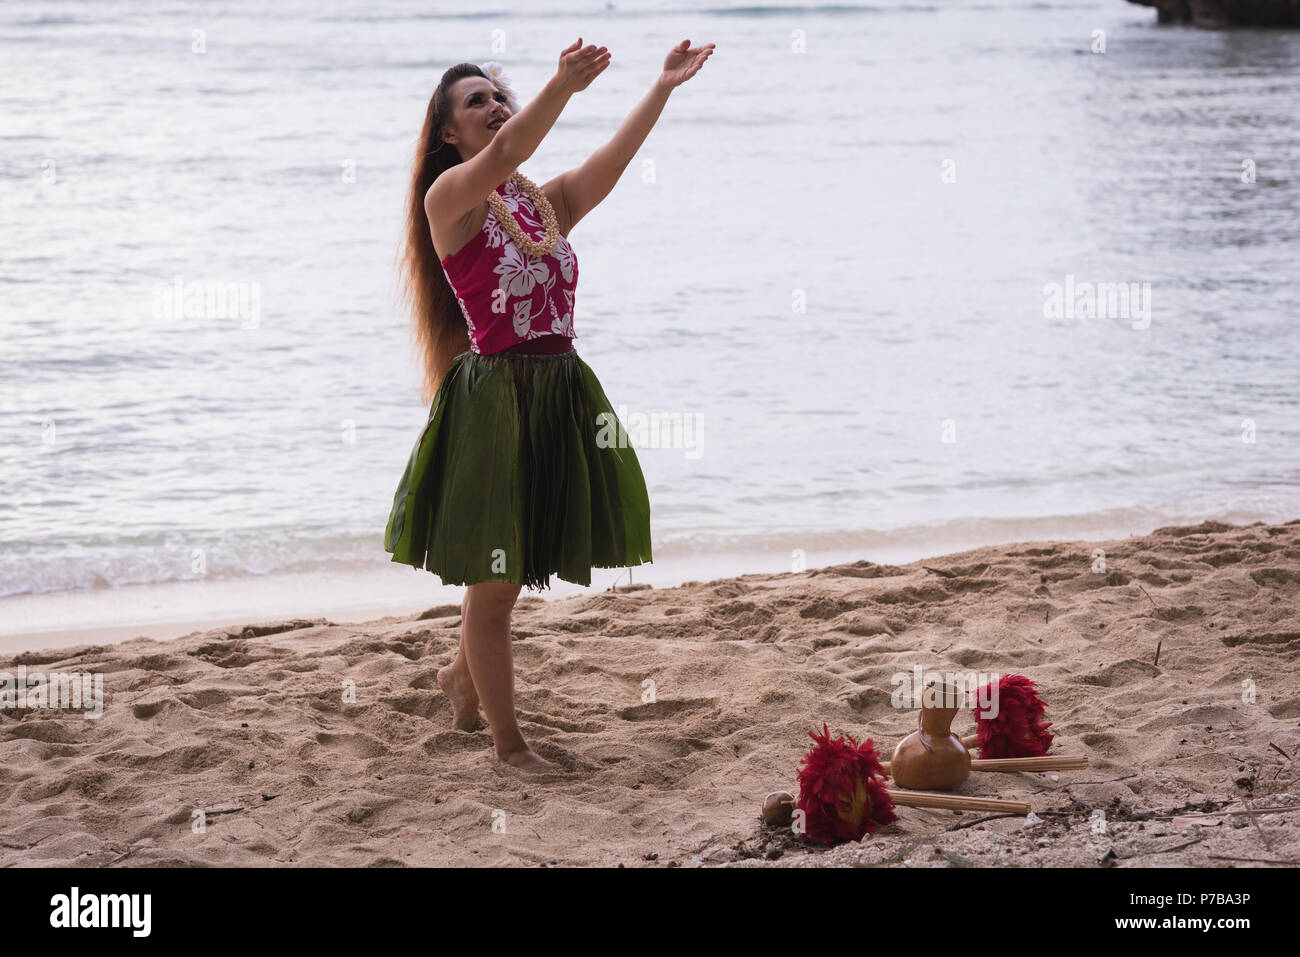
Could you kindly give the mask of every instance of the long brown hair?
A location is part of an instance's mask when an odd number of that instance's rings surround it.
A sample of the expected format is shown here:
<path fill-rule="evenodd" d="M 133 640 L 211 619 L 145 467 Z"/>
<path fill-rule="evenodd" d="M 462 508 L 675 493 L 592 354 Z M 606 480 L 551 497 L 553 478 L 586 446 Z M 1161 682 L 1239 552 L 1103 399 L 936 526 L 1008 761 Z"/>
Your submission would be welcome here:
<path fill-rule="evenodd" d="M 477 64 L 465 62 L 453 66 L 444 73 L 429 102 L 416 151 L 408 200 L 405 245 L 401 260 L 403 299 L 410 307 L 413 319 L 414 337 L 422 368 L 422 399 L 426 404 L 431 402 L 454 357 L 469 348 L 470 341 L 464 316 L 443 271 L 432 241 L 429 221 L 424 206 L 425 195 L 438 176 L 461 161 L 457 147 L 442 140 L 444 128 L 454 112 L 449 89 L 461 78 L 474 76 L 490 79 Z"/>

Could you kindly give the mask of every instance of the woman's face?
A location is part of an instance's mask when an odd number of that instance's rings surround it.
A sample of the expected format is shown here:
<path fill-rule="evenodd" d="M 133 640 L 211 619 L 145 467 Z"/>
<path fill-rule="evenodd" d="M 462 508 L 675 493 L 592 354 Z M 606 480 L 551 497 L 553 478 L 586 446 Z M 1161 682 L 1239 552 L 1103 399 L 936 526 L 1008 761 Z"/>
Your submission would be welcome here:
<path fill-rule="evenodd" d="M 491 81 L 483 77 L 463 77 L 454 83 L 449 93 L 453 108 L 453 116 L 444 133 L 444 140 L 456 145 L 464 162 L 484 148 L 511 113 L 506 103 L 506 94 L 498 90 Z"/>

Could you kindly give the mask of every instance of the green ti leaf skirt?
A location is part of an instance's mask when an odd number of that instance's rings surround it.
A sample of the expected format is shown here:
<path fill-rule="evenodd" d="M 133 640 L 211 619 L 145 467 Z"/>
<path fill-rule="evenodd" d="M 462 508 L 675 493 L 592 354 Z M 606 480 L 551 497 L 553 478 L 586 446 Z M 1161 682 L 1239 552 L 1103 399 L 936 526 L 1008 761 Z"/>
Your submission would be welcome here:
<path fill-rule="evenodd" d="M 444 584 L 513 583 L 538 590 L 550 587 L 550 575 L 581 585 L 591 584 L 591 569 L 631 567 L 652 561 L 648 495 L 637 457 L 596 376 L 574 350 L 563 354 L 463 353 L 455 357 L 432 402 L 428 420 L 413 449 L 396 490 L 385 533 L 385 548 L 393 560 L 436 573 Z"/>

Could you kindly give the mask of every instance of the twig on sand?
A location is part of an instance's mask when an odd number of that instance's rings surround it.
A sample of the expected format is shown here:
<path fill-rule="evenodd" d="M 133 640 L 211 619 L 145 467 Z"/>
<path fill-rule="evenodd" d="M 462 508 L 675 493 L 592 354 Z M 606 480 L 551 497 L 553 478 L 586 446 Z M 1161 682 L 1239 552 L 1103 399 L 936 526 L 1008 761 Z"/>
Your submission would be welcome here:
<path fill-rule="evenodd" d="M 1290 755 L 1279 746 L 1272 742 L 1269 742 L 1269 746 L 1285 757 L 1288 764 L 1293 764 L 1293 757 Z M 1275 782 L 1285 768 L 1280 766 L 1275 773 L 1273 779 Z"/>
<path fill-rule="evenodd" d="M 1014 817 L 1021 817 L 1021 815 L 1008 813 L 1002 813 L 985 816 L 969 821 L 959 823 L 947 828 L 946 831 L 955 831 L 971 827 L 975 825 L 996 819 Z"/>
<path fill-rule="evenodd" d="M 1286 860 L 1246 857 L 1242 857 L 1215 855 L 1207 855 L 1210 859 L 1217 860 L 1277 864 L 1295 866 L 1297 862 Z"/>
<path fill-rule="evenodd" d="M 1156 610 L 1156 618 L 1162 618 L 1162 614 L 1160 608 L 1154 601 L 1144 587 L 1139 584 L 1138 587 L 1148 599 Z"/>
<path fill-rule="evenodd" d="M 958 577 L 957 573 L 950 571 L 929 566 L 921 566 L 925 570 L 931 572 L 946 578 L 953 578 Z"/>
<path fill-rule="evenodd" d="M 1203 838 L 1197 838 L 1192 840 L 1172 847 L 1149 851 L 1140 852 L 1133 854 L 1120 856 L 1120 860 L 1127 860 L 1147 856 L 1169 853 L 1181 850 L 1201 842 L 1205 839 Z"/>
<path fill-rule="evenodd" d="M 1272 850 L 1268 840 L 1257 819 L 1253 808 L 1251 808 L 1248 800 L 1243 800 L 1242 804 L 1252 824 L 1258 833 L 1261 841 L 1264 845 L 1266 849 Z"/>
<path fill-rule="evenodd" d="M 1231 816 L 1250 814 L 1279 813 L 1300 810 L 1300 805 L 1284 805 L 1280 806 L 1258 807 L 1249 810 L 1241 809 L 1234 810 L 1230 809 L 1214 812 L 1192 812 L 1169 815 L 1160 815 L 1149 819 L 1156 820 L 1164 820 L 1176 818 L 1214 817 Z"/>
<path fill-rule="evenodd" d="M 108 867 L 123 860 L 133 854 L 137 848 L 133 846 L 125 853 L 109 862 Z"/>
<path fill-rule="evenodd" d="M 701 854 L 704 850 L 712 844 L 718 839 L 718 835 L 711 836 L 691 852 L 692 854 L 697 855 Z"/>
<path fill-rule="evenodd" d="M 1162 646 L 1162 640 L 1158 640 L 1158 642 L 1153 663 L 1153 667 L 1158 667 L 1159 658 Z"/>
<path fill-rule="evenodd" d="M 1109 779 L 1097 781 L 1072 781 L 1066 786 L 1065 791 L 1072 787 L 1076 787 L 1085 785 L 1106 784 L 1127 780 L 1138 776 L 1140 772 L 1135 772 L 1113 779 Z"/>

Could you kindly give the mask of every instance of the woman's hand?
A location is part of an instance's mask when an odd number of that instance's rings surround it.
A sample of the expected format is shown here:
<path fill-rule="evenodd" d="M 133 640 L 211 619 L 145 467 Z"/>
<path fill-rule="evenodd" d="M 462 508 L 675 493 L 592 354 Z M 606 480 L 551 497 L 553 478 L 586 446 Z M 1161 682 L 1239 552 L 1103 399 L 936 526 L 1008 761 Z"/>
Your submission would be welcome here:
<path fill-rule="evenodd" d="M 677 87 L 696 74 L 712 53 L 717 44 L 710 43 L 700 47 L 689 47 L 689 39 L 685 39 L 670 51 L 664 62 L 663 72 L 659 82 L 670 89 Z"/>
<path fill-rule="evenodd" d="M 564 88 L 571 93 L 583 90 L 610 64 L 610 56 L 606 47 L 591 45 L 581 48 L 582 37 L 579 37 L 577 41 L 561 53 L 556 77 Z"/>

